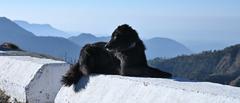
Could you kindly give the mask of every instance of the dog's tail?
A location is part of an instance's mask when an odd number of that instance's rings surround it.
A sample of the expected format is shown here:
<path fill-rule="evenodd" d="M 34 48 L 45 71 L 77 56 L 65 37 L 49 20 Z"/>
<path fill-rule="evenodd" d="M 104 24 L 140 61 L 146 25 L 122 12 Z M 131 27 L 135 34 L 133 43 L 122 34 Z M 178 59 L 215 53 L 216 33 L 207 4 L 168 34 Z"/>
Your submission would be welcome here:
<path fill-rule="evenodd" d="M 80 65 L 81 64 L 77 63 L 73 65 L 72 65 L 66 74 L 63 76 L 61 81 L 64 86 L 71 86 L 72 84 L 76 84 L 83 75 L 83 74 L 80 70 Z"/>

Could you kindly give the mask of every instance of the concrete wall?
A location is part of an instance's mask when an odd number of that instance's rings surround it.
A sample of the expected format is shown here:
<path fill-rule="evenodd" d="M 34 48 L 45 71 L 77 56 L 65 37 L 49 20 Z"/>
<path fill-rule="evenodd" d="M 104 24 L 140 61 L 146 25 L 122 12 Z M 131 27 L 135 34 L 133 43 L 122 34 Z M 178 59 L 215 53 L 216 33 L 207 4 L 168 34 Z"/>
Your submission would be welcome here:
<path fill-rule="evenodd" d="M 66 71 L 69 67 L 69 65 L 62 61 L 57 61 L 49 59 L 38 58 L 27 56 L 0 56 L 0 89 L 4 91 L 8 95 L 15 99 L 16 99 L 21 102 L 31 101 L 48 102 L 50 101 L 53 102 L 56 95 L 58 91 L 61 87 L 60 80 L 61 77 Z"/>
<path fill-rule="evenodd" d="M 63 74 L 65 74 L 65 73 L 67 69 L 65 68 L 69 68 L 69 65 L 65 64 L 47 64 L 43 66 L 42 67 L 35 76 L 34 78 L 27 87 L 26 89 L 26 93 L 27 99 L 29 103 L 53 103 L 56 96 L 61 87 L 62 86 L 60 81 Z"/>
<path fill-rule="evenodd" d="M 80 80 L 78 85 L 69 87 L 62 87 L 57 96 L 54 103 L 240 103 L 240 88 L 225 85 L 203 82 L 199 82 L 179 81 L 168 79 L 145 78 L 125 77 L 121 76 L 103 75 L 96 76 L 91 76 L 90 78 L 86 77 Z"/>
<path fill-rule="evenodd" d="M 68 69 L 69 65 L 64 62 L 47 59 L 31 57 L 27 56 L 0 56 L 0 89 L 4 91 L 7 94 L 21 102 L 39 103 L 54 102 L 54 98 L 56 103 L 240 103 L 240 89 L 237 87 L 205 82 L 199 82 L 179 81 L 171 79 L 151 78 L 144 78 L 130 77 L 107 75 L 97 75 L 83 78 L 79 81 L 77 85 L 69 87 L 61 87 L 60 81 L 61 77 Z"/>

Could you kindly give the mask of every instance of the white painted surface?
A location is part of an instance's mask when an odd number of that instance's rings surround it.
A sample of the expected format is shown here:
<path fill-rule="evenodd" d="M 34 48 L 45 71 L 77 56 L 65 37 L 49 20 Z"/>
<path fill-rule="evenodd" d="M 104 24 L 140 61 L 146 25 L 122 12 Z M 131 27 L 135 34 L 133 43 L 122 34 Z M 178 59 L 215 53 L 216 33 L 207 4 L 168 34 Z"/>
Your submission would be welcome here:
<path fill-rule="evenodd" d="M 88 81 L 88 77 L 81 79 L 79 83 L 76 87 L 83 87 L 79 91 L 75 92 L 74 90 L 74 86 L 68 87 L 62 87 L 57 96 L 54 103 L 240 103 L 240 88 L 236 87 L 233 87 L 225 85 L 218 84 L 205 82 L 189 82 L 170 80 L 172 79 L 143 78 L 127 77 L 108 75 L 109 76 L 103 75 L 96 76 L 91 76 Z M 89 83 L 84 83 L 87 81 Z"/>
<path fill-rule="evenodd" d="M 69 67 L 69 65 L 62 61 L 57 61 L 48 59 L 38 58 L 27 56 L 0 56 L 0 89 L 6 92 L 6 94 L 11 96 L 12 98 L 16 98 L 17 100 L 21 102 L 25 102 L 27 101 L 31 103 L 34 101 L 43 102 L 53 102 L 55 96 L 61 86 L 60 83 L 60 79 L 61 77 L 66 71 Z M 46 94 L 50 95 L 47 97 L 42 95 L 46 95 Z"/>

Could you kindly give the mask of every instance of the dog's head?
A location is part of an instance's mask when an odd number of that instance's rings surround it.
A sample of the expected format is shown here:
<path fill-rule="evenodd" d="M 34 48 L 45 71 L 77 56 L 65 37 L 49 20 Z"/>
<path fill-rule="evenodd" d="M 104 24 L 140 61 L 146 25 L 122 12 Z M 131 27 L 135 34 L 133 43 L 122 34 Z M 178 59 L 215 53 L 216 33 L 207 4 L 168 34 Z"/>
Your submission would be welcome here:
<path fill-rule="evenodd" d="M 137 32 L 128 25 L 127 24 L 123 24 L 123 25 L 118 26 L 114 31 L 112 34 L 111 40 L 107 43 L 105 47 L 109 50 L 118 51 L 122 51 L 127 50 L 135 46 L 137 41 L 139 41 L 140 40 L 138 36 Z"/>

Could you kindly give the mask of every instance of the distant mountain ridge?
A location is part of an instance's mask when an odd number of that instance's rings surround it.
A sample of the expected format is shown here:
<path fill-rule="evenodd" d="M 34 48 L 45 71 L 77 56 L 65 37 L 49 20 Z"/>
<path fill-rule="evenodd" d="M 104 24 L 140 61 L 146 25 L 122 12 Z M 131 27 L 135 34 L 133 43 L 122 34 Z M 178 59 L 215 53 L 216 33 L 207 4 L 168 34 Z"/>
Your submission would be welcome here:
<path fill-rule="evenodd" d="M 49 55 L 64 59 L 65 60 L 69 62 L 76 60 L 78 57 L 80 50 L 81 47 L 67 39 L 60 37 L 49 37 L 35 36 L 33 33 L 29 32 L 16 24 L 10 20 L 4 17 L 0 17 L 0 44 L 1 44 L 5 42 L 9 42 L 13 43 L 17 45 L 24 50 L 30 51 L 31 52 L 35 52 Z"/>
<path fill-rule="evenodd" d="M 152 59 L 156 57 L 164 57 L 168 58 L 177 56 L 185 54 L 190 54 L 193 52 L 187 48 L 187 47 L 180 43 L 171 39 L 165 38 L 161 38 L 157 37 L 148 40 L 144 40 L 145 45 L 147 49 L 146 52 L 148 59 Z M 16 23 L 23 28 L 24 28 L 29 31 L 30 31 L 39 36 L 48 36 L 61 37 L 65 37 L 65 38 L 69 36 L 67 33 L 60 30 L 58 30 L 52 27 L 51 25 L 47 24 L 31 24 L 25 21 L 21 21 L 17 20 L 14 22 Z M 82 47 L 83 46 L 88 43 L 92 43 L 97 42 L 104 41 L 106 42 L 110 40 L 110 36 L 102 37 L 97 37 L 90 33 L 81 33 L 80 35 L 74 36 L 69 37 L 68 39 L 73 42 L 77 44 Z"/>
<path fill-rule="evenodd" d="M 178 77 L 186 78 L 191 80 L 202 81 L 209 81 L 218 83 L 231 85 L 240 87 L 240 44 L 232 46 L 226 48 L 222 50 L 214 51 L 206 51 L 199 54 L 194 54 L 185 56 L 181 56 L 170 59 L 166 59 L 156 58 L 152 60 L 149 61 L 149 64 L 162 70 L 170 72 L 175 76 Z"/>
<path fill-rule="evenodd" d="M 156 37 L 151 39 L 145 40 L 144 39 L 144 43 L 147 49 L 146 52 L 148 58 L 151 59 L 157 57 L 168 57 L 166 58 L 174 57 L 180 55 L 186 54 L 190 54 L 193 52 L 190 50 L 182 44 L 178 42 L 171 39 L 166 38 L 162 38 Z M 83 33 L 77 36 L 73 36 L 69 38 L 68 39 L 72 41 L 81 46 L 83 46 L 88 43 L 98 42 L 100 41 L 104 41 L 106 42 L 110 40 L 110 37 L 97 37 L 92 34 L 88 33 Z"/>
<path fill-rule="evenodd" d="M 147 40 L 144 41 L 146 48 L 147 48 L 146 53 L 147 55 L 148 53 L 149 58 L 163 57 L 169 58 L 181 55 L 185 55 L 193 53 L 192 52 L 192 51 L 182 44 L 174 40 L 166 38 L 154 37 L 156 38 L 154 38 Z"/>
<path fill-rule="evenodd" d="M 81 46 L 83 46 L 88 43 L 91 43 L 103 41 L 106 42 L 110 40 L 110 37 L 97 37 L 90 33 L 82 33 L 76 36 L 69 37 L 68 39 L 72 41 Z"/>
<path fill-rule="evenodd" d="M 63 32 L 54 28 L 47 24 L 31 24 L 27 22 L 23 21 L 15 21 L 15 23 L 10 21 L 6 18 L 5 18 L 5 21 L 9 24 L 4 24 L 2 23 L 2 25 L 0 29 L 2 28 L 2 37 L 0 43 L 2 43 L 8 41 L 15 43 L 24 49 L 27 50 L 38 52 L 46 54 L 63 58 L 70 58 L 74 60 L 73 58 L 78 58 L 79 52 L 80 48 L 86 44 L 95 42 L 104 41 L 106 42 L 110 40 L 110 36 L 102 37 L 97 37 L 92 34 L 88 33 L 83 33 L 77 36 L 73 36 L 68 38 L 68 40 L 64 38 L 62 38 L 59 36 L 65 37 L 65 32 Z M 144 40 L 145 45 L 147 49 L 146 53 L 149 60 L 150 59 L 157 57 L 168 57 L 166 58 L 174 57 L 180 55 L 193 53 L 191 51 L 182 44 L 176 41 L 170 39 L 164 38 L 153 38 L 148 40 Z M 8 25 L 10 24 L 13 25 L 6 28 L 7 26 L 4 25 Z M 17 34 L 13 36 L 9 36 L 9 34 Z M 25 34 L 27 36 L 22 37 L 20 34 L 24 35 Z M 36 36 L 33 34 L 42 35 L 40 36 Z M 20 31 L 25 33 L 19 33 Z M 32 32 L 28 32 L 27 30 L 31 31 Z M 3 22 L 4 20 L 0 20 Z M 17 23 L 18 25 L 14 24 Z"/>
<path fill-rule="evenodd" d="M 21 27 L 33 33 L 38 36 L 46 36 L 61 37 L 65 37 L 65 38 L 70 36 L 71 35 L 63 31 L 57 29 L 48 24 L 31 24 L 25 21 L 17 20 L 13 21 Z"/>
<path fill-rule="evenodd" d="M 33 33 L 26 30 L 21 27 L 13 22 L 9 22 L 11 21 L 7 18 L 5 17 L 0 17 L 0 35 L 4 35 L 13 36 L 11 37 L 22 35 L 20 36 L 30 37 L 34 37 L 35 35 Z"/>

